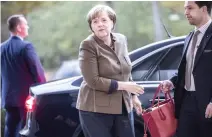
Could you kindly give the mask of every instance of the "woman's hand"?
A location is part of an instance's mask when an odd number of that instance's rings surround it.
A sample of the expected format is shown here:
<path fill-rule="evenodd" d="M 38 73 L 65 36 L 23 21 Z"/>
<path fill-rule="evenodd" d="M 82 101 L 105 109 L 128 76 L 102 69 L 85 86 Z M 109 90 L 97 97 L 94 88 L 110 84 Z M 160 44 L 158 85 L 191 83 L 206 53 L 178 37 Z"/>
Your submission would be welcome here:
<path fill-rule="evenodd" d="M 144 88 L 141 86 L 133 82 L 118 82 L 118 90 L 124 90 L 128 92 L 136 95 L 139 96 L 139 95 L 144 93 Z"/>
<path fill-rule="evenodd" d="M 133 106 L 135 109 L 137 114 L 140 115 L 141 115 L 143 111 L 140 100 L 139 99 L 136 95 L 133 95 L 132 98 Z"/>

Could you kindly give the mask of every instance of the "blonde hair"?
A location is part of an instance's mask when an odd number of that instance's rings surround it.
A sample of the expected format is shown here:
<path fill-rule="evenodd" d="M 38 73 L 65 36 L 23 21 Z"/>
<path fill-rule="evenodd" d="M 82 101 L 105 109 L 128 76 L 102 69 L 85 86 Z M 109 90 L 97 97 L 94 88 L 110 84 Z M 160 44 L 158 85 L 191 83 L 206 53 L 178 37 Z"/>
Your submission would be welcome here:
<path fill-rule="evenodd" d="M 88 12 L 87 17 L 86 16 L 90 29 L 92 30 L 91 26 L 92 20 L 99 16 L 102 12 L 106 12 L 107 13 L 109 18 L 112 20 L 114 25 L 113 26 L 113 30 L 116 22 L 116 14 L 114 10 L 110 7 L 105 5 L 97 5 L 95 6 Z"/>

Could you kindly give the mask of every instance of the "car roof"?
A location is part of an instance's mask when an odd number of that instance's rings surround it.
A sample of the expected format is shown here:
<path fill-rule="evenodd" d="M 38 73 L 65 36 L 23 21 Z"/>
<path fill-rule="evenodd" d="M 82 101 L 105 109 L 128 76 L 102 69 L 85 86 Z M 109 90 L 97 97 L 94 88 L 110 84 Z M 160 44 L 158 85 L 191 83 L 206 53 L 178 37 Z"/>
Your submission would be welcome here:
<path fill-rule="evenodd" d="M 137 49 L 130 52 L 129 54 L 131 61 L 134 61 L 135 60 L 141 56 L 142 56 L 149 53 L 150 52 L 163 47 L 166 46 L 167 46 L 174 43 L 180 42 L 185 40 L 186 36 L 183 36 L 179 37 L 175 37 L 168 39 L 156 42 L 149 44 Z"/>

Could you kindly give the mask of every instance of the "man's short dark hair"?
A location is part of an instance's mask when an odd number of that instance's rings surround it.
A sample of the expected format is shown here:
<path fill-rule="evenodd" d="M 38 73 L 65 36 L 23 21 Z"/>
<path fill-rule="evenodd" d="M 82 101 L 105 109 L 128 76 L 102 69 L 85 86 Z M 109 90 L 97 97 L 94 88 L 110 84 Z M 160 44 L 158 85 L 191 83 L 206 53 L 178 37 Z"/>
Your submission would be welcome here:
<path fill-rule="evenodd" d="M 207 11 L 209 15 L 211 15 L 212 3 L 211 1 L 195 1 L 195 2 L 198 6 L 200 8 L 204 6 L 208 7 L 207 8 Z"/>
<path fill-rule="evenodd" d="M 17 15 L 13 15 L 9 17 L 7 21 L 8 27 L 8 29 L 12 32 L 14 32 L 15 31 L 17 26 L 20 22 L 20 18 L 25 16 L 21 14 L 15 14 Z"/>

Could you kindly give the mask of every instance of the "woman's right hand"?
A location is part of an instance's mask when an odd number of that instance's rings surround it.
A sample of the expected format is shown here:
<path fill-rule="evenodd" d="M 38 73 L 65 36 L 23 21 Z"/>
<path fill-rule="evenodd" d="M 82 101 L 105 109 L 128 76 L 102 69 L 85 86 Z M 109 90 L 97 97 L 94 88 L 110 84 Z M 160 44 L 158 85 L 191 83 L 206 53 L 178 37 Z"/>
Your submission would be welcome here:
<path fill-rule="evenodd" d="M 130 93 L 137 95 L 143 94 L 144 92 L 144 88 L 140 85 L 137 84 L 133 82 L 118 82 L 118 90 L 124 90 Z"/>

